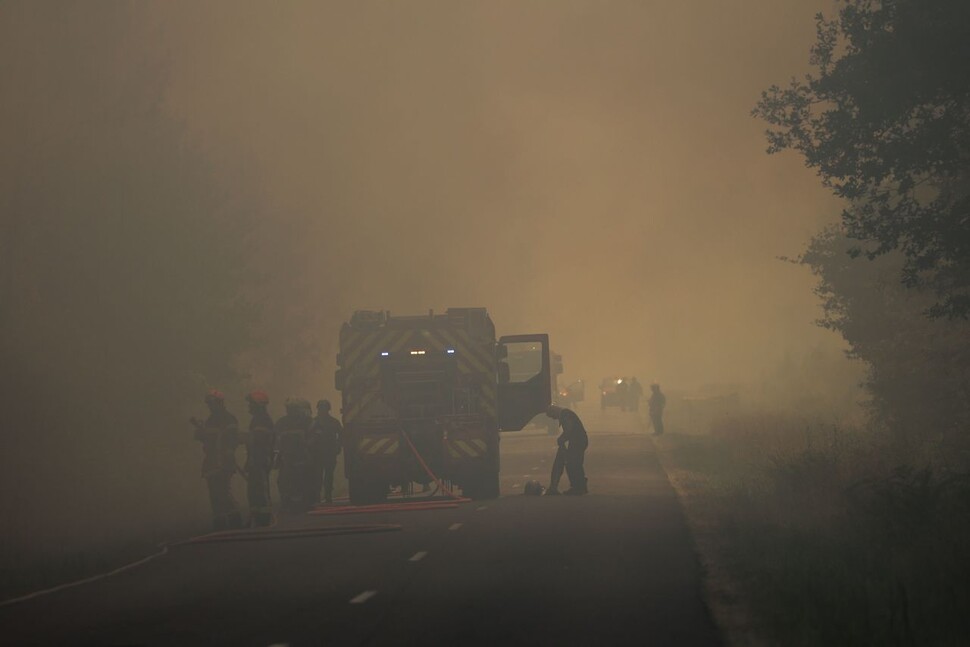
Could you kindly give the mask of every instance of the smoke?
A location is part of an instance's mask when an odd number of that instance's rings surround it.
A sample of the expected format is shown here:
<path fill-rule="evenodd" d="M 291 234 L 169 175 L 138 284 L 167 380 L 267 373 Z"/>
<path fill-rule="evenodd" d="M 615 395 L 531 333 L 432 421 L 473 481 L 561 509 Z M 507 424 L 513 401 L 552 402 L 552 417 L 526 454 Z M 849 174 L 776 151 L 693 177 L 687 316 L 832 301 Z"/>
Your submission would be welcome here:
<path fill-rule="evenodd" d="M 91 501 L 131 500 L 131 526 L 206 512 L 197 453 L 184 422 L 207 384 L 223 387 L 238 415 L 246 388 L 267 388 L 276 407 L 286 394 L 336 398 L 332 380 L 338 327 L 358 307 L 417 313 L 454 306 L 486 306 L 501 333 L 549 332 L 570 379 L 625 373 L 685 390 L 705 383 L 751 381 L 812 348 L 839 349 L 838 338 L 812 324 L 819 315 L 808 270 L 776 260 L 797 253 L 838 208 L 795 157 L 767 158 L 760 125 L 748 115 L 761 89 L 806 66 L 814 13 L 831 3 L 756 0 L 734 5 L 712 0 L 697 3 L 591 2 L 142 3 L 138 5 L 6 3 L 0 9 L 0 176 L 4 401 L 11 418 L 2 449 L 18 463 L 5 484 L 4 512 L 29 520 L 24 537 L 48 533 Z M 71 480 L 70 513 L 56 504 Z M 119 494 L 133 478 L 140 495 Z"/>

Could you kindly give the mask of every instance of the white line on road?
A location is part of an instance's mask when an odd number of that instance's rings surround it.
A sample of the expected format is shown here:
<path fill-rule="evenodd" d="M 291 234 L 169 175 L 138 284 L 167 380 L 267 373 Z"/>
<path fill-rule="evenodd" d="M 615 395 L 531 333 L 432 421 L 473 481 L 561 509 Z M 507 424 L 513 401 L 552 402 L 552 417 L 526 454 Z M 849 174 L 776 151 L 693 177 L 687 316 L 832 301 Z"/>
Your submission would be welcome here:
<path fill-rule="evenodd" d="M 478 506 L 477 510 L 480 511 L 487 509 L 488 505 Z"/>
<path fill-rule="evenodd" d="M 361 593 L 353 598 L 348 602 L 351 604 L 361 604 L 365 602 L 377 594 L 377 590 L 369 590 Z"/>
<path fill-rule="evenodd" d="M 520 487 L 520 484 L 518 483 L 516 483 L 511 487 L 516 488 Z M 480 508 L 478 509 L 482 509 L 484 508 Z"/>
<path fill-rule="evenodd" d="M 429 553 L 426 551 L 419 551 L 412 556 L 408 561 L 415 562 L 422 560 Z"/>
<path fill-rule="evenodd" d="M 463 524 L 459 522 L 460 523 L 455 523 L 450 526 L 448 530 L 453 531 L 457 530 L 462 527 Z"/>
<path fill-rule="evenodd" d="M 539 469 L 538 466 L 533 466 L 531 469 L 534 471 L 538 470 Z"/>

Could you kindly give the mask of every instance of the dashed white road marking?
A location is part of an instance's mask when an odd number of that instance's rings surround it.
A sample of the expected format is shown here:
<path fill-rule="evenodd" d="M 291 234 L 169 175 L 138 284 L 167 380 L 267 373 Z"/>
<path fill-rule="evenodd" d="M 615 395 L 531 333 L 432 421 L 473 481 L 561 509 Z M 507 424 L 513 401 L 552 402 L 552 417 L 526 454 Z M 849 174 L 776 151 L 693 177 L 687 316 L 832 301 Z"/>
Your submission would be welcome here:
<path fill-rule="evenodd" d="M 539 469 L 538 466 L 534 466 L 530 469 L 534 471 L 535 471 Z"/>
<path fill-rule="evenodd" d="M 411 562 L 416 562 L 421 560 L 428 555 L 428 551 L 420 551 L 416 553 L 411 557 L 407 560 Z"/>
<path fill-rule="evenodd" d="M 369 590 L 361 593 L 353 598 L 348 602 L 351 604 L 361 604 L 373 597 L 377 594 L 377 590 Z"/>
<path fill-rule="evenodd" d="M 487 509 L 488 505 L 478 506 L 477 510 L 480 511 Z"/>
<path fill-rule="evenodd" d="M 516 488 L 520 487 L 520 484 L 518 483 L 516 483 L 511 487 Z M 481 508 L 480 508 L 478 509 L 483 509 Z"/>
<path fill-rule="evenodd" d="M 450 531 L 454 531 L 457 530 L 462 527 L 463 524 L 459 522 L 455 523 L 453 523 L 449 528 Z"/>

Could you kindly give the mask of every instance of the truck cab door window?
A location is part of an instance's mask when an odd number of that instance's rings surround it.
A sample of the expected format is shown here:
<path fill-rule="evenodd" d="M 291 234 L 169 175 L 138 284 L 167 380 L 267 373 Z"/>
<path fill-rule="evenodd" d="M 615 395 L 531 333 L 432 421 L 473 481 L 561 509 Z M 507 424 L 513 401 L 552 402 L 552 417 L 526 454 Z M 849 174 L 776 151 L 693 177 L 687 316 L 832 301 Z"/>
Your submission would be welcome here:
<path fill-rule="evenodd" d="M 506 431 L 521 430 L 532 418 L 546 410 L 551 402 L 552 396 L 548 334 L 506 336 L 500 339 L 497 351 L 497 377 L 499 393 L 499 429 Z"/>

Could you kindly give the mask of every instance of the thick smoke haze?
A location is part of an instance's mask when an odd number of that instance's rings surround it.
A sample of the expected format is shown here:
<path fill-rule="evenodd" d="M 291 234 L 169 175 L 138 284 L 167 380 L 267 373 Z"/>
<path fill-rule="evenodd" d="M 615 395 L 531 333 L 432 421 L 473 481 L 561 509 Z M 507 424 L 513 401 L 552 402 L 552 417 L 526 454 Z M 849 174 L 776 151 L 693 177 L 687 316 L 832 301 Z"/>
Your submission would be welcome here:
<path fill-rule="evenodd" d="M 110 534 L 207 513 L 198 450 L 183 420 L 201 412 L 204 386 L 222 386 L 241 418 L 245 388 L 268 388 L 278 407 L 285 394 L 332 398 L 338 325 L 359 307 L 409 314 L 460 306 L 487 306 L 501 334 L 549 332 L 569 378 L 637 375 L 680 391 L 714 383 L 760 383 L 796 357 L 821 352 L 852 376 L 857 369 L 838 363 L 841 340 L 812 323 L 820 315 L 809 271 L 777 257 L 798 254 L 815 231 L 838 215 L 838 206 L 796 156 L 767 157 L 762 124 L 749 115 L 761 89 L 806 66 L 815 12 L 830 9 L 830 1 L 755 0 L 705 2 L 312 2 L 0 3 L 0 187 L 5 404 L 14 414 L 1 442 L 16 466 L 4 478 L 4 515 L 25 521 L 5 542 L 19 547 L 61 532 Z M 230 355 L 235 374 L 218 361 Z"/>
<path fill-rule="evenodd" d="M 806 271 L 778 262 L 777 255 L 797 253 L 820 222 L 835 216 L 836 206 L 795 157 L 781 160 L 764 156 L 763 126 L 748 115 L 761 88 L 806 65 L 814 12 L 830 4 L 794 1 L 732 3 L 454 3 L 250 6 L 167 4 L 150 13 L 174 66 L 168 104 L 216 159 L 239 164 L 266 197 L 265 240 L 278 259 L 297 243 L 317 249 L 296 297 L 326 309 L 329 330 L 357 306 L 419 313 L 430 307 L 479 304 L 489 307 L 501 332 L 548 331 L 566 358 L 567 374 L 597 380 L 605 374 L 632 373 L 681 385 L 737 380 L 774 364 L 787 352 L 836 340 L 811 325 L 818 312 Z"/>

